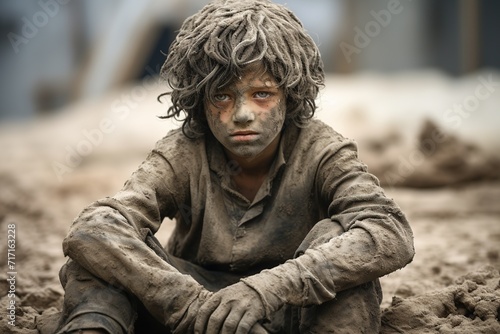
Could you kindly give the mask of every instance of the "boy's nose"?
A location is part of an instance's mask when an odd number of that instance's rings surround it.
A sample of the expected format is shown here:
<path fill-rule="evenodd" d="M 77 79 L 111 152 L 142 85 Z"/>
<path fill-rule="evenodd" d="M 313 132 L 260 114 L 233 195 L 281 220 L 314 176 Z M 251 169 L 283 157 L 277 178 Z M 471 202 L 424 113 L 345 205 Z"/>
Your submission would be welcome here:
<path fill-rule="evenodd" d="M 233 122 L 242 124 L 252 122 L 255 118 L 255 114 L 252 112 L 250 107 L 244 103 L 240 103 L 242 104 L 237 105 L 235 111 L 233 115 Z"/>

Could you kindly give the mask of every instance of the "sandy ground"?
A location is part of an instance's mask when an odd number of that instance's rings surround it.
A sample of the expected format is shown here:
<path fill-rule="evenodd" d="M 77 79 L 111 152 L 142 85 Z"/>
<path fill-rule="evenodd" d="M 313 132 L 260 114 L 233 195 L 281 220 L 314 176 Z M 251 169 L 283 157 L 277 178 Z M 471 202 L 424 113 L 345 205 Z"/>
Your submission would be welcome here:
<path fill-rule="evenodd" d="M 330 78 L 322 98 L 323 106 L 318 115 L 347 136 L 358 139 L 361 157 L 384 184 L 388 194 L 398 202 L 408 216 L 415 234 L 416 255 L 414 261 L 403 269 L 382 278 L 384 297 L 383 333 L 500 333 L 499 311 L 500 305 L 500 187 L 497 151 L 500 145 L 498 114 L 496 108 L 500 103 L 499 91 L 494 91 L 489 99 L 483 101 L 470 118 L 463 118 L 460 126 L 438 115 L 455 101 L 461 102 L 480 85 L 479 76 L 489 76 L 486 71 L 457 82 L 435 73 L 406 75 L 390 78 L 373 75 Z M 153 144 L 174 124 L 156 119 L 164 107 L 154 101 L 158 89 L 148 86 L 140 91 L 135 87 L 127 87 L 100 100 L 76 105 L 50 119 L 39 120 L 29 124 L 3 126 L 0 130 L 0 224 L 2 239 L 0 253 L 0 333 L 38 333 L 34 327 L 35 318 L 44 312 L 54 312 L 61 307 L 63 292 L 58 280 L 58 270 L 65 261 L 60 245 L 72 220 L 84 206 L 97 199 L 114 194 L 143 159 Z M 7 238 L 9 228 L 14 226 L 15 233 L 15 258 L 11 258 L 12 269 L 7 268 Z M 9 302 L 15 300 L 15 327 L 9 325 Z M 166 221 L 160 232 L 160 240 L 166 241 L 172 225 Z M 88 151 L 82 159 L 65 160 L 77 149 Z M 437 130 L 447 134 L 439 140 L 433 139 L 432 132 Z M 9 271 L 15 271 L 15 285 L 10 279 Z M 9 291 L 15 287 L 15 299 L 9 297 Z M 336 114 L 326 113 L 330 109 L 336 110 Z M 418 88 L 418 97 L 412 97 Z"/>

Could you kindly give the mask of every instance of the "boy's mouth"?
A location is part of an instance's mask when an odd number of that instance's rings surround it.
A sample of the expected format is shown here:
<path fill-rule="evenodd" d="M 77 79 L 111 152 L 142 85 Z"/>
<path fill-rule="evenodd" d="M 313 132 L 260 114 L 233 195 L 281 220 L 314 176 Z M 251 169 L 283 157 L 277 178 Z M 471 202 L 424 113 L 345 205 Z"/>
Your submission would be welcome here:
<path fill-rule="evenodd" d="M 242 131 L 236 131 L 231 133 L 230 136 L 233 140 L 238 141 L 250 141 L 256 139 L 258 135 L 258 133 L 254 131 L 249 130 L 246 130 Z"/>

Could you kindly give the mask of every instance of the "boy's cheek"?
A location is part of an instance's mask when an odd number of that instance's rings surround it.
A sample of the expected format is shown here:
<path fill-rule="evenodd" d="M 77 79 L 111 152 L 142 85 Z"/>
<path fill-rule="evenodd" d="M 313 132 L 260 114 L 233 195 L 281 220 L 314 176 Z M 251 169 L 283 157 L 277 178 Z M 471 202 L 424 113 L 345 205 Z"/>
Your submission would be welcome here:
<path fill-rule="evenodd" d="M 221 115 L 210 115 L 210 117 L 207 117 L 207 118 L 209 125 L 210 129 L 211 127 L 212 132 L 219 132 L 222 130 L 220 129 L 225 129 L 228 121 Z"/>
<path fill-rule="evenodd" d="M 220 108 L 215 107 L 211 107 L 209 108 L 204 110 L 209 110 L 205 112 L 207 118 L 220 119 L 229 118 L 231 113 L 231 109 L 227 107 L 218 107 Z"/>

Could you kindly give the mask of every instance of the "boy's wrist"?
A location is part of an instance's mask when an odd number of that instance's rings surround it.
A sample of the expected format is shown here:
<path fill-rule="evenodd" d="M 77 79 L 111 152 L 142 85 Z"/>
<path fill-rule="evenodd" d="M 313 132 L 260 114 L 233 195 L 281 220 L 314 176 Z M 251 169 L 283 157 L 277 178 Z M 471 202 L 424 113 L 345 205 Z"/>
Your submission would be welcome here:
<path fill-rule="evenodd" d="M 192 332 L 195 320 L 197 315 L 200 308 L 203 304 L 213 293 L 209 291 L 204 288 L 202 288 L 195 299 L 193 299 L 190 303 L 181 319 L 177 323 L 172 333 L 181 333 Z"/>
<path fill-rule="evenodd" d="M 271 315 L 286 304 L 299 305 L 300 301 L 296 298 L 290 298 L 290 296 L 303 296 L 302 286 L 303 287 L 299 276 L 297 276 L 293 269 L 294 265 L 291 263 L 287 263 L 280 266 L 267 270 L 262 271 L 258 274 L 241 279 L 241 281 L 258 293 L 264 306 L 266 318 L 270 319 Z"/>

